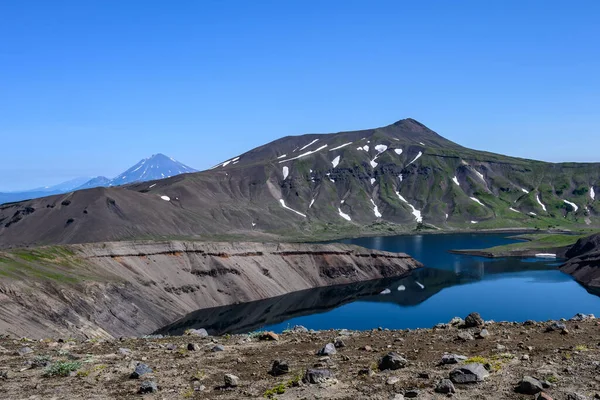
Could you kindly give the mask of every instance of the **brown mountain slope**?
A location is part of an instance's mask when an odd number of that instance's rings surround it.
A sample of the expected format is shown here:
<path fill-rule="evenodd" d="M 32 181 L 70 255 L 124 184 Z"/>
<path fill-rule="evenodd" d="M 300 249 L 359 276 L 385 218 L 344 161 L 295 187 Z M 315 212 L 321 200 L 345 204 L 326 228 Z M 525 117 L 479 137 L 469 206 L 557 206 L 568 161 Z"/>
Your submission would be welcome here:
<path fill-rule="evenodd" d="M 369 233 L 403 232 L 425 227 L 431 229 L 479 229 L 504 227 L 539 228 L 557 227 L 572 228 L 598 225 L 600 208 L 595 193 L 599 190 L 600 164 L 554 164 L 520 159 L 467 149 L 445 139 L 414 120 L 406 119 L 382 128 L 333 134 L 286 137 L 225 161 L 208 171 L 122 187 L 93 189 L 0 206 L 0 246 L 9 247 L 39 244 L 91 242 L 128 239 L 256 237 L 276 239 L 281 236 L 296 239 L 319 239 Z"/>

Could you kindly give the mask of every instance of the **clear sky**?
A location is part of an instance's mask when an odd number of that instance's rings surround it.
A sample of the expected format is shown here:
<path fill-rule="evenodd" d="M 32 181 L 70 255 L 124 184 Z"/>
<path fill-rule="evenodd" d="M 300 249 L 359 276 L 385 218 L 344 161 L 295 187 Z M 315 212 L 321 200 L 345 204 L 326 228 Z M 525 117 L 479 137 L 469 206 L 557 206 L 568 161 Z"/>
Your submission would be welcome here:
<path fill-rule="evenodd" d="M 406 117 L 415 118 L 447 138 L 469 147 L 548 161 L 600 161 L 600 1 L 505 0 L 499 1 L 255 0 L 251 1 L 205 0 L 74 0 L 0 0 L 0 190 L 20 189 L 53 184 L 80 175 L 116 175 L 143 158 L 160 151 L 200 170 L 281 136 L 380 127 Z"/>

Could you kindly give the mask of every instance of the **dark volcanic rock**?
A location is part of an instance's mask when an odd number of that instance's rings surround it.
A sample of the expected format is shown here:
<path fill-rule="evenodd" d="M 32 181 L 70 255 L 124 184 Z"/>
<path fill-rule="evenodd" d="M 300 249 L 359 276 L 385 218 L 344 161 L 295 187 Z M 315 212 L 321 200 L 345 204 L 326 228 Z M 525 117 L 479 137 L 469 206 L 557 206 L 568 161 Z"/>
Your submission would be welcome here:
<path fill-rule="evenodd" d="M 289 367 L 288 363 L 284 361 L 277 360 L 275 361 L 274 361 L 271 369 L 269 373 L 274 376 L 278 376 L 283 375 L 289 372 Z"/>
<path fill-rule="evenodd" d="M 308 369 L 305 373 L 303 378 L 303 382 L 307 383 L 314 384 L 324 383 L 330 380 L 334 379 L 334 375 L 330 370 L 324 369 Z"/>
<path fill-rule="evenodd" d="M 137 379 L 144 375 L 148 374 L 153 372 L 151 368 L 146 364 L 142 363 L 138 363 L 135 369 L 130 376 L 131 379 Z"/>
<path fill-rule="evenodd" d="M 147 380 L 142 382 L 138 391 L 140 394 L 153 393 L 157 392 L 158 388 L 156 382 Z"/>
<path fill-rule="evenodd" d="M 443 379 L 443 380 L 439 382 L 435 389 L 435 392 L 444 394 L 455 393 L 455 389 L 454 385 L 451 380 L 447 379 Z"/>
<path fill-rule="evenodd" d="M 529 376 L 524 376 L 515 389 L 516 392 L 521 394 L 532 395 L 536 394 L 542 391 L 543 389 L 542 383 L 538 380 Z"/>
<path fill-rule="evenodd" d="M 378 366 L 380 371 L 389 370 L 396 370 L 401 368 L 405 368 L 408 364 L 408 361 L 396 353 L 395 352 L 391 352 L 383 356 L 379 361 Z"/>
<path fill-rule="evenodd" d="M 457 368 L 450 372 L 450 380 L 454 383 L 460 384 L 469 383 L 474 383 L 483 381 L 485 378 L 489 376 L 489 373 L 482 364 L 476 363 L 468 364 L 459 368 Z"/>
<path fill-rule="evenodd" d="M 466 317 L 464 326 L 467 328 L 474 327 L 479 327 L 484 325 L 484 321 L 478 312 L 473 312 Z"/>

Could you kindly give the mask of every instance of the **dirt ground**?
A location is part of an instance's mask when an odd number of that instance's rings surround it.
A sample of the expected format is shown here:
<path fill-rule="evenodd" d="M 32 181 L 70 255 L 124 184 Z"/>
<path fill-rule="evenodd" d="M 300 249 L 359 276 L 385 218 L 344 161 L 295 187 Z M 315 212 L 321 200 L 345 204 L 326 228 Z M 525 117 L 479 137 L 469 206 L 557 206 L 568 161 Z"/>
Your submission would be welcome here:
<path fill-rule="evenodd" d="M 564 321 L 567 330 L 546 331 L 551 322 L 517 324 L 488 322 L 485 327 L 490 335 L 481 339 L 459 339 L 467 332 L 476 337 L 483 327 L 463 328 L 449 325 L 431 329 L 390 331 L 382 330 L 359 332 L 344 331 L 290 332 L 280 334 L 278 340 L 260 340 L 260 333 L 217 337 L 186 336 L 144 339 L 134 338 L 82 342 L 68 339 L 33 341 L 21 338 L 0 338 L 0 399 L 225 399 L 261 398 L 294 399 L 400 399 L 404 398 L 435 399 L 453 396 L 434 392 L 437 384 L 461 364 L 476 362 L 487 365 L 490 375 L 483 382 L 471 384 L 455 384 L 454 399 L 534 399 L 534 395 L 517 394 L 514 389 L 524 376 L 536 377 L 550 386 L 543 391 L 554 399 L 600 399 L 600 321 L 592 319 L 583 321 Z M 409 361 L 405 368 L 379 371 L 378 360 L 392 350 Z M 329 369 L 335 377 L 319 384 L 302 383 L 307 368 Z M 440 365 L 444 353 L 463 355 L 471 359 L 460 364 Z M 280 376 L 269 375 L 274 359 L 288 362 L 289 372 Z M 328 343 L 334 343 L 337 338 L 345 346 L 336 348 L 336 353 L 325 357 L 316 353 Z M 138 363 L 147 364 L 153 371 L 137 379 L 129 378 Z M 156 392 L 145 394 L 138 393 L 143 381 L 156 382 Z M 225 387 L 225 373 L 240 377 L 236 387 Z M 223 346 L 222 351 L 215 351 L 218 344 Z"/>

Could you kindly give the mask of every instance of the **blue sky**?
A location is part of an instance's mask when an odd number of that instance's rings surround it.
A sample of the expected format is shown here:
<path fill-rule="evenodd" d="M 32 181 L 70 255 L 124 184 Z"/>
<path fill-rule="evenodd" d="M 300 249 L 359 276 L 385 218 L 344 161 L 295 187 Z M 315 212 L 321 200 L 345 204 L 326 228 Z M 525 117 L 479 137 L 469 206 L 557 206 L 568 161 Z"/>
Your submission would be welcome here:
<path fill-rule="evenodd" d="M 0 1 L 0 124 L 3 149 L 0 159 L 0 190 L 19 189 L 52 184 L 80 175 L 115 175 L 147 156 L 160 151 L 200 170 L 281 136 L 361 129 L 386 125 L 406 117 L 415 118 L 449 139 L 469 147 L 513 155 L 552 161 L 600 161 L 600 54 L 598 50 L 600 1 L 525 1 L 277 1 L 156 1 L 152 0 L 14 1 Z"/>

